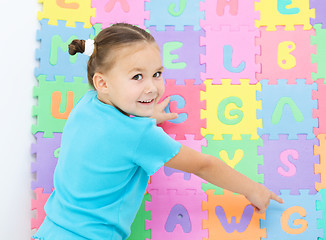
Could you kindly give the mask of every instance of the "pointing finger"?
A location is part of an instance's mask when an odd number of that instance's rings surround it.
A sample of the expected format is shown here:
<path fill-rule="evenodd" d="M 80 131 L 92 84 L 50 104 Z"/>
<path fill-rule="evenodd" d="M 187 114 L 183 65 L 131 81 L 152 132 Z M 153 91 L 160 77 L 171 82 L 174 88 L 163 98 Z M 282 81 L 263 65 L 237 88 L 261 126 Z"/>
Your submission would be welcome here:
<path fill-rule="evenodd" d="M 284 203 L 284 200 L 278 196 L 274 193 L 272 191 L 272 194 L 271 199 L 276 201 L 280 203 Z"/>
<path fill-rule="evenodd" d="M 164 99 L 161 103 L 161 104 L 164 110 L 165 107 L 166 109 L 167 104 L 168 105 L 170 101 L 170 97 L 168 97 Z"/>

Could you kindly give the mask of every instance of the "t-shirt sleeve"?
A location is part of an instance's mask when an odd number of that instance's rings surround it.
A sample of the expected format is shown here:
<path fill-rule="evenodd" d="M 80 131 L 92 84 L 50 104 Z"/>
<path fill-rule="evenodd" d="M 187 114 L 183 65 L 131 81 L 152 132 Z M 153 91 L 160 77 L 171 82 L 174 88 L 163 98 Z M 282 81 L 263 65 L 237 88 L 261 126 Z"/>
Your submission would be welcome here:
<path fill-rule="evenodd" d="M 181 144 L 173 139 L 164 132 L 162 128 L 158 127 L 153 123 L 148 126 L 144 131 L 140 138 L 139 144 L 135 150 L 135 155 L 134 162 L 145 170 L 145 171 L 149 176 L 152 175 L 161 167 L 178 153 L 181 147 Z"/>

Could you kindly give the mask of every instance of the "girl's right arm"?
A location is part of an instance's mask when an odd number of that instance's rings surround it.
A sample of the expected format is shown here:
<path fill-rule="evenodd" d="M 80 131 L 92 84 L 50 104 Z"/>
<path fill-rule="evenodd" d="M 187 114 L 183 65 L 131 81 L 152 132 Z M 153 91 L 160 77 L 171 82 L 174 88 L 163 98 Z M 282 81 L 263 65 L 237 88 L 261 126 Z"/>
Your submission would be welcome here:
<path fill-rule="evenodd" d="M 165 166 L 192 173 L 217 186 L 245 196 L 249 200 L 259 213 L 264 213 L 269 204 L 270 199 L 274 200 L 280 203 L 284 203 L 282 199 L 262 185 L 253 181 L 246 176 L 238 172 L 216 157 L 198 152 L 181 144 L 181 148 L 178 154 L 166 163 Z"/>

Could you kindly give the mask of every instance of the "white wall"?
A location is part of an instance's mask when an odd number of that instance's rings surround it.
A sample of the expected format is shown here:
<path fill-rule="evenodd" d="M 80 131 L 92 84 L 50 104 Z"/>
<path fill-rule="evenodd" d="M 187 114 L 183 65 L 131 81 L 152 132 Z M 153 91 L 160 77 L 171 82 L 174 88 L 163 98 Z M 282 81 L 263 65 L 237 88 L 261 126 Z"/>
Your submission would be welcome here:
<path fill-rule="evenodd" d="M 33 158 L 30 154 L 30 146 L 34 139 L 31 133 L 31 126 L 34 121 L 31 114 L 32 110 L 32 105 L 36 102 L 32 97 L 32 89 L 36 82 L 33 75 L 34 69 L 37 65 L 35 58 L 35 50 L 38 46 L 36 40 L 36 30 L 40 27 L 36 16 L 41 7 L 36 0 L 0 0 L 0 29 L 1 33 L 0 40 L 0 86 L 2 87 L 0 97 L 0 190 L 0 239 L 9 240 L 29 240 L 31 236 L 30 226 L 31 212 L 30 207 L 31 197 L 30 182 L 31 184 L 30 164 Z"/>

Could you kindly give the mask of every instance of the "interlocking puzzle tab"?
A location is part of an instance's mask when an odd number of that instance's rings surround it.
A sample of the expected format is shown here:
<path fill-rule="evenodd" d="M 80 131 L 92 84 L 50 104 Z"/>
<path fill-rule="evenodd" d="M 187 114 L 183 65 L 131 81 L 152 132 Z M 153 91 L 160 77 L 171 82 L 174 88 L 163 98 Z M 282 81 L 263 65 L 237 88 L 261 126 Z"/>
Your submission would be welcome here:
<path fill-rule="evenodd" d="M 318 90 L 317 91 L 313 91 L 313 100 L 317 100 L 318 102 L 318 109 L 313 109 L 313 118 L 318 118 L 318 128 L 314 128 L 313 133 L 317 136 L 320 134 L 325 134 L 326 132 L 326 84 L 324 84 L 324 80 L 323 79 L 319 79 L 316 81 L 318 88 Z"/>
<path fill-rule="evenodd" d="M 254 10 L 254 5 L 255 1 L 250 1 L 228 0 L 212 0 L 200 2 L 200 9 L 205 11 L 205 19 L 200 21 L 200 24 L 203 29 L 209 29 L 220 30 L 221 26 L 230 26 L 230 30 L 238 30 L 240 26 L 248 26 L 250 30 L 256 30 L 255 23 L 255 19 L 259 19 L 259 13 Z"/>
<path fill-rule="evenodd" d="M 96 16 L 91 18 L 91 22 L 93 25 L 98 23 L 102 24 L 102 29 L 108 27 L 112 24 L 119 22 L 126 22 L 131 24 L 136 25 L 142 28 L 145 28 L 144 19 L 149 19 L 149 11 L 145 11 L 144 5 L 147 0 L 110 0 L 106 1 L 100 0 L 92 0 L 91 3 L 92 7 L 96 9 Z"/>
<path fill-rule="evenodd" d="M 40 21 L 41 25 L 41 30 L 37 31 L 37 38 L 40 42 L 40 49 L 36 49 L 36 60 L 40 61 L 39 68 L 35 68 L 35 76 L 43 75 L 47 75 L 47 80 L 54 81 L 55 75 L 65 76 L 66 81 L 73 81 L 73 77 L 83 77 L 87 83 L 87 76 L 86 69 L 88 58 L 86 55 L 78 54 L 71 57 L 68 53 L 68 45 L 75 39 L 88 39 L 95 33 L 94 28 L 83 29 L 84 23 L 76 23 L 76 27 L 67 27 L 64 21 L 58 20 L 58 25 L 49 25 L 47 19 L 43 19 Z"/>
<path fill-rule="evenodd" d="M 269 134 L 271 139 L 277 139 L 279 134 L 289 134 L 289 139 L 297 139 L 297 134 L 307 134 L 307 139 L 312 139 L 316 137 L 313 133 L 313 128 L 318 126 L 318 119 L 313 119 L 312 113 L 317 107 L 317 101 L 312 99 L 312 91 L 317 89 L 316 83 L 311 84 L 309 85 L 305 84 L 305 79 L 298 79 L 296 84 L 288 85 L 286 79 L 278 80 L 278 85 L 269 85 L 267 80 L 259 81 L 262 85 L 262 91 L 257 93 L 257 99 L 262 101 L 262 111 L 258 111 L 258 116 L 263 120 L 263 128 L 258 130 L 259 135 Z"/>
<path fill-rule="evenodd" d="M 260 172 L 264 174 L 264 184 L 266 186 L 277 194 L 280 194 L 280 190 L 285 190 L 290 189 L 291 195 L 298 195 L 301 189 L 308 189 L 310 194 L 316 194 L 315 183 L 320 181 L 320 174 L 316 175 L 314 169 L 314 164 L 319 164 L 319 156 L 314 156 L 313 147 L 318 143 L 317 139 L 307 139 L 305 135 L 299 135 L 297 140 L 288 139 L 288 135 L 279 135 L 279 140 L 269 140 L 267 135 L 262 135 L 263 142 L 263 146 L 258 148 L 258 154 L 264 155 L 264 165 L 259 165 Z"/>
<path fill-rule="evenodd" d="M 35 201 L 33 198 L 31 201 L 31 210 L 36 210 L 36 218 L 32 218 L 31 221 L 31 228 L 34 229 L 38 229 L 44 220 L 46 214 L 44 210 L 44 206 L 50 195 L 50 193 L 43 193 L 43 188 L 36 188 L 34 191 L 36 197 Z"/>
<path fill-rule="evenodd" d="M 70 112 L 72 108 L 66 108 L 69 106 L 74 106 L 79 100 L 89 89 L 88 84 L 83 83 L 83 78 L 74 78 L 74 82 L 65 82 L 65 76 L 55 76 L 56 81 L 46 81 L 46 75 L 40 75 L 37 79 L 39 82 L 39 86 L 34 88 L 33 96 L 38 98 L 38 106 L 33 106 L 33 116 L 37 116 L 37 124 L 32 126 L 32 133 L 34 134 L 37 132 L 44 132 L 44 138 L 53 137 L 53 132 L 58 132 L 62 133 L 63 128 Z"/>
<path fill-rule="evenodd" d="M 261 63 L 261 67 L 262 71 L 256 75 L 258 80 L 266 79 L 270 80 L 270 84 L 276 84 L 277 79 L 288 79 L 290 84 L 295 84 L 296 79 L 306 79 L 306 84 L 311 84 L 313 81 L 311 75 L 312 72 L 317 72 L 317 64 L 311 63 L 310 58 L 311 54 L 316 54 L 316 46 L 311 46 L 310 41 L 310 37 L 315 34 L 314 30 L 306 30 L 302 29 L 302 26 L 295 26 L 295 31 L 286 31 L 283 26 L 277 26 L 275 31 L 267 31 L 266 28 L 260 28 L 261 33 L 261 37 L 256 39 L 256 44 L 261 46 L 261 55 L 257 57 L 257 62 Z"/>
<path fill-rule="evenodd" d="M 260 229 L 260 220 L 265 218 L 265 216 L 256 213 L 248 200 L 244 196 L 238 195 L 234 195 L 230 192 L 226 191 L 224 195 L 215 195 L 213 190 L 206 191 L 207 196 L 208 194 L 207 202 L 203 202 L 203 211 L 208 210 L 208 220 L 203 219 L 203 228 L 208 230 L 209 237 L 205 240 L 210 240 L 219 239 L 224 240 L 233 239 L 260 240 L 261 238 L 266 236 L 266 229 Z"/>
<path fill-rule="evenodd" d="M 162 53 L 162 63 L 165 68 L 163 75 L 164 79 L 176 79 L 176 84 L 180 85 L 184 84 L 184 79 L 194 79 L 196 84 L 201 84 L 200 73 L 205 71 L 205 65 L 200 65 L 200 54 L 204 54 L 204 48 L 199 45 L 200 37 L 204 35 L 203 30 L 194 31 L 193 26 L 186 26 L 183 31 L 176 31 L 175 27 L 166 27 L 165 31 L 157 31 L 155 27 L 149 27 L 149 30 L 155 39 Z"/>
<path fill-rule="evenodd" d="M 196 239 L 200 240 L 208 237 L 207 230 L 202 229 L 202 220 L 207 218 L 207 213 L 202 211 L 202 201 L 206 201 L 207 198 L 205 194 L 194 190 L 186 190 L 179 194 L 178 191 L 170 190 L 169 193 L 164 195 L 157 193 L 157 190 L 151 190 L 151 202 L 145 202 L 145 209 L 151 211 L 151 220 L 145 223 L 147 229 L 151 229 L 151 239 L 155 240 L 174 239 Z"/>
<path fill-rule="evenodd" d="M 324 83 L 326 83 L 326 48 L 325 44 L 326 38 L 326 29 L 322 29 L 320 24 L 314 25 L 314 27 L 316 31 L 316 36 L 312 35 L 311 36 L 311 44 L 316 45 L 317 50 L 316 54 L 312 54 L 311 57 L 311 62 L 317 64 L 317 71 L 313 71 L 312 74 L 312 78 L 315 80 L 319 79 L 324 79 Z"/>
<path fill-rule="evenodd" d="M 176 135 L 175 140 L 185 140 L 185 134 L 193 134 L 196 140 L 199 140 L 203 138 L 200 132 L 201 127 L 206 127 L 206 120 L 200 118 L 200 109 L 205 109 L 206 107 L 205 101 L 201 101 L 200 96 L 200 91 L 206 88 L 202 85 L 194 85 L 194 80 L 185 80 L 185 85 L 176 85 L 176 81 L 172 80 L 166 79 L 166 87 L 164 95 L 161 97 L 164 99 L 169 96 L 171 98 L 170 102 L 165 111 L 178 113 L 178 118 L 176 119 L 167 121 L 160 125 L 166 133 Z"/>
<path fill-rule="evenodd" d="M 200 30 L 200 25 L 199 23 L 201 19 L 204 19 L 204 12 L 199 11 L 199 5 L 202 0 L 194 0 L 190 1 L 184 0 L 177 1 L 171 0 L 159 1 L 151 0 L 145 3 L 145 9 L 150 11 L 150 20 L 145 19 L 145 26 L 148 27 L 152 26 L 156 26 L 158 31 L 164 31 L 166 26 L 175 26 L 176 31 L 183 31 L 185 26 L 193 26 L 195 31 Z"/>
<path fill-rule="evenodd" d="M 310 6 L 310 8 L 315 10 L 315 18 L 311 18 L 310 21 L 311 25 L 321 24 L 324 29 L 326 28 L 326 16 L 325 14 L 326 10 L 326 6 L 325 1 L 321 0 L 309 0 Z"/>
<path fill-rule="evenodd" d="M 322 215 L 322 211 L 316 210 L 316 202 L 321 200 L 320 194 L 315 195 L 311 195 L 305 190 L 300 190 L 300 195 L 290 195 L 289 190 L 282 190 L 280 195 L 284 200 L 284 204 L 276 206 L 276 202 L 271 202 L 270 206 L 267 210 L 266 215 L 266 220 L 262 220 L 262 227 L 266 228 L 267 232 L 266 240 L 279 239 L 287 239 L 291 240 L 304 239 L 318 239 L 323 237 L 323 230 L 317 228 L 317 221 L 321 219 Z"/>
<path fill-rule="evenodd" d="M 255 38 L 259 36 L 259 30 L 251 30 L 247 27 L 242 27 L 237 31 L 230 31 L 230 28 L 224 26 L 218 31 L 206 27 L 206 37 L 201 37 L 200 44 L 206 46 L 206 55 L 201 55 L 201 63 L 206 65 L 206 73 L 201 73 L 201 78 L 203 81 L 207 79 L 213 79 L 213 84 L 221 84 L 221 79 L 232 79 L 232 84 L 239 84 L 241 79 L 250 79 L 251 84 L 256 84 L 255 74 L 260 71 L 260 65 L 255 62 L 256 55 L 260 54 L 260 49 L 255 44 Z M 228 36 L 228 38 L 224 38 L 221 36 Z"/>
<path fill-rule="evenodd" d="M 236 170 L 247 176 L 251 179 L 255 181 L 260 183 L 264 183 L 264 177 L 262 174 L 258 174 L 258 166 L 263 164 L 263 157 L 257 155 L 257 147 L 262 145 L 262 139 L 250 140 L 250 135 L 242 135 L 242 140 L 232 140 L 232 135 L 223 135 L 223 140 L 213 140 L 213 135 L 208 135 L 204 137 L 207 139 L 207 147 L 203 146 L 201 151 L 207 154 L 212 155 L 222 160 L 230 166 Z M 215 186 L 212 184 L 208 183 L 203 185 L 203 190 L 206 191 L 209 189 L 213 189 L 215 190 L 214 194 L 223 194 L 222 189 Z"/>
<path fill-rule="evenodd" d="M 144 239 L 151 239 L 151 237 L 150 230 L 145 230 L 145 222 L 146 220 L 150 220 L 151 216 L 150 211 L 146 211 L 145 208 L 145 203 L 150 201 L 151 198 L 149 194 L 145 194 L 139 210 L 136 216 L 134 221 L 131 226 L 131 234 L 127 239 L 127 240 Z"/>
<path fill-rule="evenodd" d="M 321 134 L 317 136 L 317 137 L 319 141 L 319 145 L 315 145 L 314 148 L 314 153 L 315 155 L 319 155 L 320 161 L 320 163 L 319 164 L 315 164 L 315 174 L 320 174 L 320 182 L 316 182 L 315 185 L 316 190 L 319 191 L 323 189 L 326 189 L 326 134 Z"/>
<path fill-rule="evenodd" d="M 251 135 L 251 139 L 255 140 L 259 138 L 257 134 L 257 128 L 262 128 L 262 121 L 256 117 L 256 111 L 261 108 L 261 101 L 256 101 L 256 91 L 261 91 L 261 85 L 259 84 L 253 85 L 249 84 L 250 79 L 241 79 L 241 85 L 231 85 L 231 79 L 223 79 L 221 85 L 216 85 L 212 84 L 212 80 L 207 80 L 204 82 L 206 86 L 206 92 L 201 91 L 201 100 L 206 100 L 206 110 L 201 109 L 201 118 L 206 118 L 207 129 L 202 128 L 201 132 L 204 137 L 209 134 L 213 134 L 213 140 L 223 140 L 222 134 L 232 134 L 232 139 L 237 140 L 241 140 L 241 134 L 247 134 Z"/>
<path fill-rule="evenodd" d="M 36 155 L 36 162 L 32 163 L 31 168 L 32 173 L 36 173 L 36 181 L 32 183 L 32 189 L 40 188 L 44 189 L 42 193 L 51 193 L 53 188 L 53 177 L 55 166 L 56 166 L 60 150 L 61 138 L 62 133 L 53 133 L 53 138 L 43 138 L 44 133 L 38 131 L 35 135 L 36 139 L 36 143 L 32 145 L 31 152 Z"/>
<path fill-rule="evenodd" d="M 56 25 L 58 20 L 63 20 L 67 21 L 67 27 L 75 27 L 75 22 L 84 22 L 84 28 L 88 28 L 92 27 L 90 21 L 90 17 L 95 15 L 95 9 L 91 7 L 91 0 L 85 0 L 71 1 L 67 2 L 64 0 L 38 0 L 38 2 L 43 4 L 43 11 L 38 12 L 37 16 L 38 20 L 45 19 L 43 18 L 49 19 L 48 24 L 52 25 Z"/>
<path fill-rule="evenodd" d="M 309 0 L 272 0 L 260 0 L 260 2 L 255 2 L 255 10 L 260 12 L 260 19 L 255 22 L 257 28 L 264 26 L 266 26 L 267 31 L 275 31 L 277 26 L 285 26 L 285 30 L 289 31 L 295 30 L 294 25 L 303 25 L 303 30 L 308 30 L 312 28 L 310 24 L 310 18 L 315 18 L 315 13 L 314 9 L 309 9 Z"/>

